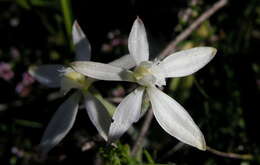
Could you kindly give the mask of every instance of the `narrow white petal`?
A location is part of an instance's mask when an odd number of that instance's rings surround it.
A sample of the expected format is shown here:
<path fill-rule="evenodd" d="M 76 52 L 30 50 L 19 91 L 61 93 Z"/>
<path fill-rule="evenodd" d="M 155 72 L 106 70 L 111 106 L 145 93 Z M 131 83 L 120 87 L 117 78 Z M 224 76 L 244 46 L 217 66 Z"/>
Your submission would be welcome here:
<path fill-rule="evenodd" d="M 130 69 L 136 66 L 136 64 L 133 58 L 133 57 L 128 54 L 126 55 L 125 55 L 121 57 L 120 58 L 113 61 L 108 64 L 118 67 L 120 67 L 126 69 Z"/>
<path fill-rule="evenodd" d="M 75 21 L 73 25 L 72 32 L 73 43 L 75 47 L 76 55 L 76 60 L 79 61 L 89 61 L 91 57 L 91 47 L 89 42 L 84 33 L 79 25 L 77 21 Z"/>
<path fill-rule="evenodd" d="M 189 49 L 174 53 L 165 58 L 159 65 L 160 68 L 162 73 L 166 77 L 181 77 L 186 76 L 192 74 L 200 69 L 206 65 L 215 55 L 217 51 L 215 48 L 209 47 L 197 47 L 195 48 Z"/>
<path fill-rule="evenodd" d="M 89 93 L 85 96 L 85 107 L 89 117 L 91 121 L 98 131 L 101 136 L 107 141 L 108 137 L 108 133 L 111 122 L 111 117 L 106 109 L 100 101 Z"/>
<path fill-rule="evenodd" d="M 194 122 L 190 116 L 185 110 L 182 106 L 173 99 L 158 89 L 154 87 L 151 87 L 147 89 L 147 90 L 155 117 L 160 125 L 166 132 L 175 137 L 181 141 L 190 145 L 196 147 L 201 150 L 205 150 L 206 149 L 206 145 L 204 137 L 197 125 Z"/>
<path fill-rule="evenodd" d="M 92 78 L 101 80 L 118 81 L 134 81 L 133 77 L 131 75 L 130 71 L 125 70 L 125 69 L 107 64 L 100 63 L 96 62 L 75 62 L 73 63 L 72 64 L 72 68 L 76 71 L 82 74 Z"/>
<path fill-rule="evenodd" d="M 141 114 L 142 96 L 143 98 L 144 89 L 141 87 L 138 88 L 127 96 L 118 106 L 115 113 L 114 112 L 113 119 L 114 120 L 112 123 L 109 130 L 109 141 L 114 141 L 121 137 L 128 129 L 130 126 L 140 118 Z"/>
<path fill-rule="evenodd" d="M 147 38 L 145 27 L 141 19 L 139 18 L 137 18 L 134 23 L 131 30 L 128 41 L 128 45 L 130 54 L 135 60 L 136 64 L 138 65 L 143 61 L 148 61 L 149 59 L 149 50 Z"/>
<path fill-rule="evenodd" d="M 65 101 L 59 108 L 55 113 L 47 127 L 45 131 L 42 139 L 40 145 L 40 147 L 45 154 L 49 151 L 61 141 L 71 129 L 75 121 L 76 115 L 78 111 L 78 105 L 80 97 L 80 93 L 76 92 Z"/>
<path fill-rule="evenodd" d="M 61 69 L 62 71 L 63 67 L 62 65 L 43 65 L 36 67 L 32 67 L 29 69 L 29 73 L 38 81 L 43 84 L 49 87 L 56 88 L 56 87 L 60 87 L 61 80 L 60 71 Z"/>

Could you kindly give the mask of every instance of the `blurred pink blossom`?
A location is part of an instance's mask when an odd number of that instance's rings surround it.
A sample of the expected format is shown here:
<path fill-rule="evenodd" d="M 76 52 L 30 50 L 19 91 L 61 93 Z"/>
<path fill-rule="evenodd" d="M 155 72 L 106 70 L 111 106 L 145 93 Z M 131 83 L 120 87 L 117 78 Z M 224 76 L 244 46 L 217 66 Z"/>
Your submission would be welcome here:
<path fill-rule="evenodd" d="M 11 153 L 15 155 L 20 158 L 24 156 L 24 151 L 14 146 L 14 147 L 11 148 Z"/>
<path fill-rule="evenodd" d="M 22 81 L 18 83 L 16 87 L 16 91 L 21 97 L 25 97 L 28 96 L 31 91 L 31 87 L 32 83 L 36 80 L 27 72 L 25 72 L 24 74 L 23 72 L 23 77 Z"/>
<path fill-rule="evenodd" d="M 117 46 L 121 44 L 121 39 L 117 38 L 116 38 L 112 40 L 111 43 L 112 46 Z"/>
<path fill-rule="evenodd" d="M 20 57 L 20 53 L 18 49 L 14 47 L 11 47 L 10 52 L 11 57 L 14 59 L 19 59 Z"/>
<path fill-rule="evenodd" d="M 22 83 L 27 86 L 31 85 L 35 80 L 28 72 L 24 72 L 26 73 L 23 73 L 23 78 Z"/>
<path fill-rule="evenodd" d="M 14 73 L 11 68 L 10 64 L 2 62 L 0 64 L 0 78 L 2 78 L 7 81 L 8 81 L 14 77 Z"/>
<path fill-rule="evenodd" d="M 31 87 L 29 86 L 24 85 L 21 81 L 20 83 L 18 83 L 16 87 L 16 91 L 21 97 L 25 97 L 28 96 L 31 91 Z"/>

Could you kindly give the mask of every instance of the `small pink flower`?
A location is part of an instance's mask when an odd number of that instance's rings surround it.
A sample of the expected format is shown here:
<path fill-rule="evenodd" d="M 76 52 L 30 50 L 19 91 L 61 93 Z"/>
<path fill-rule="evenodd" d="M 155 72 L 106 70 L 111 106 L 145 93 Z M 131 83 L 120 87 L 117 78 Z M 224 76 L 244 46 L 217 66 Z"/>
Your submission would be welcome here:
<path fill-rule="evenodd" d="M 10 52 L 11 57 L 14 59 L 19 59 L 20 57 L 20 53 L 18 49 L 14 47 L 11 47 Z"/>
<path fill-rule="evenodd" d="M 112 46 L 108 44 L 103 44 L 101 50 L 104 52 L 111 52 L 112 50 Z"/>
<path fill-rule="evenodd" d="M 117 38 L 116 38 L 112 40 L 111 45 L 113 46 L 117 46 L 121 44 L 121 39 Z"/>
<path fill-rule="evenodd" d="M 28 72 L 26 72 L 23 74 L 23 78 L 22 83 L 26 86 L 28 86 L 32 84 L 35 80 Z"/>
<path fill-rule="evenodd" d="M 16 91 L 21 97 L 25 97 L 28 96 L 31 91 L 31 85 L 35 80 L 28 72 L 24 72 L 26 73 L 23 73 L 23 77 L 22 81 L 18 83 L 16 87 Z"/>
<path fill-rule="evenodd" d="M 19 83 L 18 83 L 16 87 L 16 91 L 21 97 L 25 97 L 28 96 L 31 91 L 31 86 L 27 86 L 21 82 Z"/>
<path fill-rule="evenodd" d="M 6 63 L 0 63 L 0 78 L 2 78 L 7 81 L 8 81 L 14 77 L 14 73 L 11 68 L 10 64 Z"/>

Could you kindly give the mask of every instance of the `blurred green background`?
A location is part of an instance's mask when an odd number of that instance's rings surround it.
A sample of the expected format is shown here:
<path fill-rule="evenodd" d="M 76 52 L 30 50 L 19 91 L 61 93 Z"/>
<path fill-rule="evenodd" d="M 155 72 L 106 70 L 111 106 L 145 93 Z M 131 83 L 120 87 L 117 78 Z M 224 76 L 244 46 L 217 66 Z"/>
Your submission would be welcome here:
<path fill-rule="evenodd" d="M 65 98 L 60 96 L 58 89 L 49 89 L 36 82 L 28 73 L 29 66 L 44 64 L 67 64 L 74 60 L 74 51 L 71 38 L 71 25 L 76 18 L 92 45 L 92 61 L 108 62 L 128 53 L 127 40 L 132 24 L 137 15 L 143 20 L 147 30 L 151 53 L 154 57 L 160 53 L 164 47 L 216 1 L 212 0 L 167 0 L 163 1 L 147 0 L 139 1 L 135 0 L 115 1 L 88 0 L 84 1 L 56 0 L 0 0 L 0 135 L 0 165 L 59 164 L 71 164 L 77 162 L 77 164 L 153 164 L 157 163 L 185 165 L 195 164 L 216 165 L 232 164 L 247 165 L 260 164 L 259 101 L 259 90 L 260 86 L 259 67 L 260 25 L 260 0 L 230 0 L 227 5 L 207 20 L 184 41 L 178 45 L 178 50 L 203 45 L 211 46 L 219 49 L 216 57 L 205 67 L 194 75 L 183 78 L 169 79 L 165 91 L 184 106 L 201 129 L 206 139 L 207 145 L 212 148 L 223 152 L 241 154 L 240 159 L 236 159 L 220 156 L 208 151 L 203 152 L 183 144 L 163 131 L 155 120 L 153 120 L 144 144 L 144 148 L 137 157 L 131 157 L 129 151 L 143 123 L 143 119 L 134 125 L 129 132 L 122 137 L 118 148 L 107 146 L 104 141 L 99 141 L 97 133 L 84 110 L 80 111 L 73 129 L 64 140 L 45 157 L 41 156 L 37 151 L 37 146 L 46 127 L 52 115 Z M 121 98 L 130 92 L 131 84 L 99 81 L 94 85 L 101 94 L 116 106 Z"/>

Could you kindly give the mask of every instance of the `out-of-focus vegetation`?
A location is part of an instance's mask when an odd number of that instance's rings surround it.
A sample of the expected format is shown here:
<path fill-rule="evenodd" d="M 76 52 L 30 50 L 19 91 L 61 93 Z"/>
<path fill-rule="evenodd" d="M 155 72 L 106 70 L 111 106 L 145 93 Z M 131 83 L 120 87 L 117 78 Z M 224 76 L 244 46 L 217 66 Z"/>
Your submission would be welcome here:
<path fill-rule="evenodd" d="M 0 5 L 0 103 L 0 164 L 22 165 L 33 164 L 71 164 L 77 162 L 77 164 L 151 164 L 160 163 L 183 164 L 204 164 L 208 165 L 223 164 L 230 164 L 251 165 L 260 163 L 259 105 L 258 107 L 260 82 L 259 77 L 259 63 L 260 29 L 260 7 L 259 0 L 230 0 L 226 6 L 205 22 L 186 40 L 178 45 L 178 50 L 203 45 L 212 46 L 218 49 L 217 55 L 209 64 L 196 74 L 188 77 L 182 78 L 169 79 L 165 91 L 183 105 L 192 116 L 203 132 L 209 147 L 228 153 L 234 153 L 252 156 L 252 160 L 228 158 L 216 155 L 210 152 L 201 152 L 194 148 L 184 145 L 163 131 L 154 120 L 143 144 L 144 148 L 136 157 L 132 157 L 130 150 L 139 132 L 143 119 L 137 123 L 121 139 L 121 144 L 116 148 L 109 146 L 99 139 L 96 131 L 84 111 L 80 111 L 73 129 L 60 145 L 53 149 L 46 158 L 42 156 L 36 150 L 44 130 L 52 115 L 64 100 L 59 94 L 58 90 L 50 89 L 39 84 L 28 74 L 28 67 L 33 65 L 62 63 L 66 64 L 74 59 L 73 47 L 71 41 L 71 28 L 73 20 L 77 18 L 92 46 L 93 61 L 109 62 L 127 53 L 127 38 L 132 24 L 137 14 L 144 21 L 150 41 L 150 53 L 155 56 L 173 39 L 181 32 L 215 1 L 193 0 L 139 1 L 135 0 L 123 1 L 97 1 L 41 0 L 1 0 Z M 125 84 L 99 81 L 93 84 L 103 96 L 116 105 L 120 99 L 130 92 L 131 84 Z"/>

